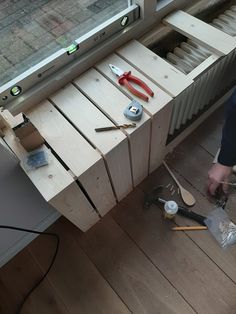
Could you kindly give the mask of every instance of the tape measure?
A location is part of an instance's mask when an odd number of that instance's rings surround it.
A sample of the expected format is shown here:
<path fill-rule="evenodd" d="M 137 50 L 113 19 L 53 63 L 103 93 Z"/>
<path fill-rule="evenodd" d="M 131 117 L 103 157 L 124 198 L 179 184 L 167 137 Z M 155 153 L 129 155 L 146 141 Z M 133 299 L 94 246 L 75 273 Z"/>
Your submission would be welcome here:
<path fill-rule="evenodd" d="M 142 106 L 138 101 L 134 100 L 125 108 L 124 112 L 125 117 L 133 121 L 137 121 L 141 119 L 143 111 L 143 107 Z"/>

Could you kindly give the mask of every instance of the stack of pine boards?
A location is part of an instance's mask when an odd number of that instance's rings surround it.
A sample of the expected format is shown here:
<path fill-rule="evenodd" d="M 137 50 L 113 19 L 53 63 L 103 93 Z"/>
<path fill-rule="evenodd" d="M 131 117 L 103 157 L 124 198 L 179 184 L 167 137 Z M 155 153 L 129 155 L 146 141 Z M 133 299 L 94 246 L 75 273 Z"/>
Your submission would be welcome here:
<path fill-rule="evenodd" d="M 146 177 L 161 164 L 166 151 L 166 144 L 173 107 L 173 99 L 194 83 L 194 77 L 184 74 L 137 41 L 133 40 L 97 64 L 65 87 L 25 113 L 36 127 L 45 140 L 45 148 L 49 155 L 49 165 L 33 170 L 26 169 L 23 161 L 26 157 L 27 153 L 10 130 L 5 131 L 4 141 L 21 161 L 21 166 L 46 201 L 83 231 L 87 230 L 98 221 Z M 199 65 L 199 69 L 194 70 L 197 76 L 219 58 L 235 49 L 236 39 L 181 11 L 177 11 L 166 18 L 164 22 L 174 29 L 200 42 L 212 50 L 213 60 L 209 58 L 208 62 Z M 146 102 L 134 96 L 124 87 L 120 86 L 117 80 L 108 67 L 110 63 L 130 72 L 144 81 L 154 92 L 154 97 Z M 142 104 L 144 110 L 141 120 L 136 123 L 136 128 L 125 129 L 99 133 L 95 132 L 95 128 L 117 125 L 132 122 L 123 115 L 124 110 L 134 98 Z"/>

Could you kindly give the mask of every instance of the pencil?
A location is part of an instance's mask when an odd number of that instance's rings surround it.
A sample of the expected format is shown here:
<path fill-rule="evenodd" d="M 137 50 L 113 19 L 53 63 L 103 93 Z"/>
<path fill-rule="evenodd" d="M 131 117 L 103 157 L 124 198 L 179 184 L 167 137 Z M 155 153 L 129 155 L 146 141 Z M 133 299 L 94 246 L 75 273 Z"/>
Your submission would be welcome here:
<path fill-rule="evenodd" d="M 205 226 L 181 226 L 179 227 L 173 227 L 172 230 L 175 231 L 187 231 L 202 230 L 207 230 L 207 227 Z"/>

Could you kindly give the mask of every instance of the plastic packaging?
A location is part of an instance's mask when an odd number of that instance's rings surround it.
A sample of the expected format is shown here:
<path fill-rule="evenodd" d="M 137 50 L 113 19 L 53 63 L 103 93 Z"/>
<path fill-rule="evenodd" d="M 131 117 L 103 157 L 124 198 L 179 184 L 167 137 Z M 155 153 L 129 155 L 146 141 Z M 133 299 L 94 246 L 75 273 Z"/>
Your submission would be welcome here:
<path fill-rule="evenodd" d="M 209 230 L 220 245 L 222 248 L 226 248 L 234 244 L 236 244 L 236 225 L 232 222 L 230 220 L 227 214 L 223 209 L 219 207 L 211 212 L 204 221 Z"/>
<path fill-rule="evenodd" d="M 47 150 L 42 147 L 41 148 L 34 150 L 27 154 L 27 155 L 24 161 L 24 168 L 28 171 L 32 170 L 45 166 L 49 164 L 49 156 Z"/>
<path fill-rule="evenodd" d="M 164 213 L 165 218 L 171 219 L 175 217 L 175 213 L 176 214 L 178 210 L 178 206 L 176 202 L 174 201 L 167 201 L 166 203 L 165 201 L 164 210 L 165 210 Z"/>

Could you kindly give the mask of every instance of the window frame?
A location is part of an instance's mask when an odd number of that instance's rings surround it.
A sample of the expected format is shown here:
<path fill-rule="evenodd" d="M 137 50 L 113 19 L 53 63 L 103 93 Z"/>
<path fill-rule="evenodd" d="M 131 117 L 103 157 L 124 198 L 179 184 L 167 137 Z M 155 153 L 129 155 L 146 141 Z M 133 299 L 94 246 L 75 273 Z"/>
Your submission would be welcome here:
<path fill-rule="evenodd" d="M 165 0 L 162 4 L 161 8 L 158 7 L 158 0 L 132 0 L 129 7 L 83 36 L 74 41 L 81 46 L 76 52 L 68 56 L 65 48 L 60 50 L 9 82 L 0 87 L 0 106 L 4 106 L 15 114 L 26 109 L 48 97 L 51 94 L 71 81 L 92 66 L 97 62 L 129 40 L 139 38 L 154 26 L 161 21 L 164 16 L 175 9 L 195 1 L 181 0 Z M 127 14 L 134 15 L 130 22 L 126 27 L 118 29 L 116 23 L 120 23 L 120 19 Z M 10 92 L 13 86 L 18 86 L 22 87 L 22 92 L 17 96 L 11 96 Z M 137 20 L 137 13 L 139 9 L 139 17 Z M 3 100 L 6 95 L 8 100 Z"/>

